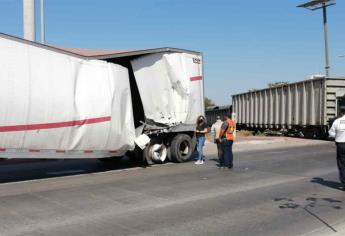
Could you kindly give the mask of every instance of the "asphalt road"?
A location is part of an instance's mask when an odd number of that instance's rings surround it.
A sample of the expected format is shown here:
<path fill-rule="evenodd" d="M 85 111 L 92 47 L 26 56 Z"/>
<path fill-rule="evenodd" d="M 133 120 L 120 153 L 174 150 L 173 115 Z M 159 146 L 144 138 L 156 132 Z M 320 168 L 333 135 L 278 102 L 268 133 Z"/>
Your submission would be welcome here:
<path fill-rule="evenodd" d="M 1 163 L 0 168 L 0 235 L 23 235 L 27 236 L 52 235 L 169 235 L 285 235 L 332 235 L 342 229 L 345 223 L 345 192 L 339 190 L 334 147 L 330 142 L 319 145 L 255 151 L 243 151 L 235 154 L 235 168 L 231 170 L 218 170 L 215 155 L 208 155 L 205 165 L 197 166 L 192 163 L 178 164 L 168 164 L 145 168 L 138 167 L 127 161 L 121 162 L 120 167 L 104 165 L 95 160 L 81 161 L 52 161 L 21 163 Z"/>

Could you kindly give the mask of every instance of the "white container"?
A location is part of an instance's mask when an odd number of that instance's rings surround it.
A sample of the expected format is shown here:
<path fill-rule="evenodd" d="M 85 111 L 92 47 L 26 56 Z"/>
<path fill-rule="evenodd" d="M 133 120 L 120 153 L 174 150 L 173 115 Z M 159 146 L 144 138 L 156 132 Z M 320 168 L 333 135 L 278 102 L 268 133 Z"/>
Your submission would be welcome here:
<path fill-rule="evenodd" d="M 143 134 L 155 140 L 149 145 L 165 144 L 160 146 L 169 148 L 170 142 L 175 144 L 171 155 L 182 153 L 183 157 L 177 157 L 178 161 L 186 161 L 194 149 L 191 141 L 194 133 L 196 116 L 204 114 L 202 53 L 185 50 L 167 48 L 111 53 L 85 55 L 68 50 L 64 50 L 21 39 L 0 33 L 0 157 L 23 158 L 96 158 L 122 155 L 135 148 L 135 138 Z M 177 135 L 181 135 L 177 141 L 173 142 Z"/>

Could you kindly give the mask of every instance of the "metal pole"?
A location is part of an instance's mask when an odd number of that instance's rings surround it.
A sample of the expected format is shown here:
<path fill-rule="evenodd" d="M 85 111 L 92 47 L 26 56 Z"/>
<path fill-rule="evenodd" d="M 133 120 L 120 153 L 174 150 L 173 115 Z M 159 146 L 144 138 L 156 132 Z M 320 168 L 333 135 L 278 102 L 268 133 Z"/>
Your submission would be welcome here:
<path fill-rule="evenodd" d="M 44 10 L 45 10 L 44 0 L 41 0 L 41 43 L 44 44 L 45 44 L 45 14 Z"/>
<path fill-rule="evenodd" d="M 330 69 L 329 59 L 328 46 L 328 37 L 327 20 L 327 8 L 325 3 L 324 2 L 322 7 L 323 11 L 323 19 L 324 31 L 324 35 L 325 53 L 325 63 L 326 77 L 329 77 Z"/>

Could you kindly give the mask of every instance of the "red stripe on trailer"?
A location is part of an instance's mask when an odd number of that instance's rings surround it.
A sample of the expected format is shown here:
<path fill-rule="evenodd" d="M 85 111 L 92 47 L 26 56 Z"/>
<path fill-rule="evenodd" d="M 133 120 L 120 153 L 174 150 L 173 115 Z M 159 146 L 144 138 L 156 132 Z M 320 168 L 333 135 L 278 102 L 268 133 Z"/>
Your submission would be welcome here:
<path fill-rule="evenodd" d="M 56 150 L 56 153 L 65 153 L 65 150 Z"/>
<path fill-rule="evenodd" d="M 192 77 L 191 76 L 190 81 L 197 81 L 202 80 L 203 77 L 201 76 L 194 76 L 196 77 Z"/>
<path fill-rule="evenodd" d="M 91 150 L 86 150 L 83 152 L 87 154 L 88 153 L 93 153 L 93 151 Z"/>
<path fill-rule="evenodd" d="M 77 120 L 61 122 L 48 123 L 36 124 L 19 125 L 5 126 L 0 126 L 0 132 L 4 132 L 23 131 L 35 130 L 46 129 L 60 128 L 78 126 L 89 124 L 100 123 L 104 122 L 111 121 L 111 116 L 105 116 L 107 117 L 89 118 L 91 119 Z"/>
<path fill-rule="evenodd" d="M 40 152 L 40 150 L 36 149 L 29 149 L 29 152 Z"/>
<path fill-rule="evenodd" d="M 7 150 L 4 148 L 0 148 L 0 152 L 1 150 L 2 152 Z"/>

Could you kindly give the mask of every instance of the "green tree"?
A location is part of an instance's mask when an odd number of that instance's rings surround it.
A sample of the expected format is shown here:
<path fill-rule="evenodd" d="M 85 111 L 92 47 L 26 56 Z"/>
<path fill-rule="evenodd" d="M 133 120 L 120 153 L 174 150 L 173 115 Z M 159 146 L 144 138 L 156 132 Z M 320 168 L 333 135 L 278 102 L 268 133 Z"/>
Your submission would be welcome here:
<path fill-rule="evenodd" d="M 210 99 L 206 97 L 205 97 L 204 101 L 205 107 L 206 110 L 207 108 L 212 106 L 216 106 L 216 104 Z"/>

